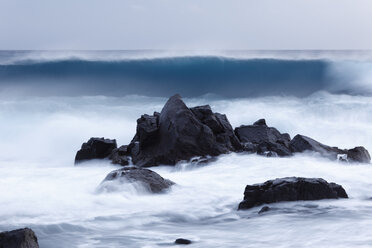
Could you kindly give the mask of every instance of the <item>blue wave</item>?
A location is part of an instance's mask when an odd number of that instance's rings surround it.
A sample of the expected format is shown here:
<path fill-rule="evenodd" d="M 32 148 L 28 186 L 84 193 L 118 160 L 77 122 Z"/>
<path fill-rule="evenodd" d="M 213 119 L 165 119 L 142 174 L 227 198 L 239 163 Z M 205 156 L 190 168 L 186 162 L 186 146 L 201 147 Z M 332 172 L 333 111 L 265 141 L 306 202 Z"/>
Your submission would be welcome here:
<path fill-rule="evenodd" d="M 14 86 L 26 88 L 35 94 L 70 95 L 99 95 L 120 96 L 133 94 L 153 96 L 168 96 L 175 93 L 179 93 L 187 97 L 193 97 L 208 94 L 214 94 L 226 97 L 243 97 L 273 95 L 286 95 L 305 96 L 315 92 L 325 90 L 350 93 L 347 89 L 329 87 L 336 78 L 329 75 L 330 61 L 318 59 L 310 60 L 268 59 L 238 59 L 213 56 L 188 56 L 184 57 L 141 59 L 136 59 L 116 61 L 89 61 L 78 59 L 73 59 L 57 61 L 35 62 L 16 64 L 0 65 L 0 90 Z"/>

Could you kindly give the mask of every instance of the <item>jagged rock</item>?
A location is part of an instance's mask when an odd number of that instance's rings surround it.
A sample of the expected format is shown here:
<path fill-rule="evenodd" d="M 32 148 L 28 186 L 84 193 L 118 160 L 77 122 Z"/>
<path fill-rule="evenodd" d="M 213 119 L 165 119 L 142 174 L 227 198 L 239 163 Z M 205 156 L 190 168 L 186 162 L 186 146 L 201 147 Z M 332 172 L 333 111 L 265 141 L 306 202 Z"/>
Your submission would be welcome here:
<path fill-rule="evenodd" d="M 267 127 L 265 119 L 260 119 L 252 125 L 243 125 L 235 129 L 235 133 L 238 138 L 245 148 L 245 144 L 251 144 L 257 146 L 252 149 L 252 151 L 257 149 L 257 153 L 263 155 L 267 154 L 267 152 L 274 152 L 280 156 L 291 156 L 291 151 L 289 147 L 290 138 L 288 133 L 282 134 L 276 129 L 272 127 Z"/>
<path fill-rule="evenodd" d="M 301 135 L 297 135 L 290 141 L 290 148 L 292 152 L 302 152 L 309 151 L 316 152 L 325 157 L 335 160 L 339 158 L 339 155 L 347 155 L 346 158 L 342 156 L 343 160 L 346 160 L 350 162 L 356 162 L 369 163 L 371 159 L 369 152 L 363 147 L 356 147 L 352 149 L 346 150 L 348 149 L 340 149 L 337 147 L 331 147 L 323 144 L 313 139 L 306 136 Z"/>
<path fill-rule="evenodd" d="M 178 244 L 187 245 L 192 243 L 193 242 L 187 239 L 180 238 L 176 240 L 175 243 L 176 244 Z"/>
<path fill-rule="evenodd" d="M 100 185 L 104 187 L 106 182 L 117 181 L 121 183 L 139 183 L 150 192 L 154 193 L 158 193 L 162 192 L 167 189 L 171 186 L 175 184 L 175 183 L 167 179 L 165 179 L 155 172 L 148 169 L 133 167 L 126 167 L 110 172 L 106 177 Z"/>
<path fill-rule="evenodd" d="M 129 155 L 128 150 L 128 146 L 124 145 L 118 148 L 114 149 L 111 153 L 109 157 L 109 158 L 112 162 L 112 164 L 118 164 L 124 166 L 129 165 L 129 160 L 130 160 L 128 156 Z"/>
<path fill-rule="evenodd" d="M 27 228 L 22 228 L 24 229 L 19 229 L 11 231 L 5 232 L 1 232 L 0 235 L 0 248 L 39 248 L 38 242 L 37 238 L 35 234 L 31 229 Z"/>
<path fill-rule="evenodd" d="M 254 125 L 263 126 L 267 126 L 266 121 L 265 119 L 261 119 L 257 120 L 257 121 L 252 124 Z"/>
<path fill-rule="evenodd" d="M 328 199 L 349 198 L 342 186 L 334 183 L 329 183 L 323 179 L 319 178 L 313 178 L 287 177 L 285 178 L 280 178 L 273 180 L 269 180 L 262 184 L 247 185 L 244 194 L 244 200 L 239 205 L 239 209 L 246 209 L 265 204 L 286 201 L 313 200 Z"/>
<path fill-rule="evenodd" d="M 170 98 L 163 108 L 160 114 L 154 114 L 153 116 L 143 115 L 137 122 L 137 132 L 128 148 L 132 157 L 133 163 L 142 167 L 155 166 L 160 164 L 173 165 L 182 160 L 189 160 L 194 157 L 199 156 L 215 156 L 233 151 L 237 151 L 242 149 L 241 145 L 225 115 L 213 113 L 208 105 L 189 109 L 184 103 L 179 95 L 175 95 Z"/>
<path fill-rule="evenodd" d="M 88 142 L 84 143 L 83 143 L 81 148 L 77 153 L 75 157 L 75 163 L 78 163 L 86 160 L 95 159 L 102 159 L 108 157 L 115 148 L 117 148 L 116 140 L 114 138 L 113 140 L 102 138 L 90 138 Z"/>

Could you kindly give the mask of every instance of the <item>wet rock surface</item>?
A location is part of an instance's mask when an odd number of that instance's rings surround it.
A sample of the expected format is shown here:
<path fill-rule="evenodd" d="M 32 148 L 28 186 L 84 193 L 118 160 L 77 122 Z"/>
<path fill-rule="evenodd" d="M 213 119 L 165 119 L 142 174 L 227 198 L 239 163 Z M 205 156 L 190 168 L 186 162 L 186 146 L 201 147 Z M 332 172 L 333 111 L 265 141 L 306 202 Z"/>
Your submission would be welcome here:
<path fill-rule="evenodd" d="M 115 148 L 117 148 L 117 144 L 115 139 L 95 138 L 90 138 L 88 142 L 82 144 L 81 148 L 77 153 L 75 157 L 75 163 L 79 163 L 87 160 L 96 159 L 102 159 L 108 157 Z"/>
<path fill-rule="evenodd" d="M 239 210 L 248 209 L 260 205 L 285 201 L 313 200 L 328 199 L 349 198 L 342 186 L 334 183 L 329 183 L 323 179 L 317 178 L 285 177 L 267 181 L 261 184 L 247 185 L 244 192 L 244 200 L 239 205 Z"/>
<path fill-rule="evenodd" d="M 118 181 L 121 183 L 139 183 L 150 192 L 155 193 L 159 193 L 163 192 L 170 187 L 176 183 L 162 177 L 157 173 L 148 169 L 143 168 L 131 167 L 124 167 L 124 168 L 110 172 L 103 181 L 102 184 L 109 181 Z"/>
<path fill-rule="evenodd" d="M 137 121 L 137 132 L 128 148 L 129 148 L 132 158 L 134 164 L 144 167 L 155 166 L 160 164 L 173 165 L 182 160 L 189 160 L 194 157 L 199 156 L 215 156 L 233 151 L 237 151 L 241 149 L 241 145 L 225 115 L 212 112 L 209 106 L 201 106 L 189 109 L 178 94 L 170 98 L 163 108 L 160 114 L 157 113 L 152 116 L 144 115 Z"/>
<path fill-rule="evenodd" d="M 243 125 L 235 129 L 235 134 L 248 152 L 250 148 L 252 152 L 257 151 L 258 154 L 264 155 L 268 152 L 275 152 L 279 156 L 290 156 L 292 153 L 289 147 L 290 139 L 289 134 L 282 134 L 275 128 L 267 126 L 265 119 L 260 119 L 252 125 Z"/>
<path fill-rule="evenodd" d="M 313 139 L 303 135 L 297 135 L 290 141 L 290 148 L 292 152 L 302 152 L 309 151 L 318 153 L 323 156 L 334 160 L 338 159 L 339 155 L 345 155 L 347 156 L 342 156 L 342 160 L 345 161 L 354 162 L 369 163 L 371 159 L 369 152 L 363 147 L 356 147 L 352 149 L 340 149 L 337 147 L 331 147 L 323 144 Z"/>

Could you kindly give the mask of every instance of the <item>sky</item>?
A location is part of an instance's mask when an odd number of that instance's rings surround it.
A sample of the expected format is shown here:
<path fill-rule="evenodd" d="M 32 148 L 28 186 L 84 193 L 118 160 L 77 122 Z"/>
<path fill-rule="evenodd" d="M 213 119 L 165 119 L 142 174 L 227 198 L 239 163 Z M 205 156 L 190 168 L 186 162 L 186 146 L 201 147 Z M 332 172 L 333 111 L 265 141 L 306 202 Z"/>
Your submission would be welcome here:
<path fill-rule="evenodd" d="M 61 0 L 0 0 L 0 50 L 33 49 L 41 50 L 60 49 L 92 50 L 99 49 L 172 49 L 201 50 L 226 49 L 372 49 L 372 0 L 366 0 Z"/>

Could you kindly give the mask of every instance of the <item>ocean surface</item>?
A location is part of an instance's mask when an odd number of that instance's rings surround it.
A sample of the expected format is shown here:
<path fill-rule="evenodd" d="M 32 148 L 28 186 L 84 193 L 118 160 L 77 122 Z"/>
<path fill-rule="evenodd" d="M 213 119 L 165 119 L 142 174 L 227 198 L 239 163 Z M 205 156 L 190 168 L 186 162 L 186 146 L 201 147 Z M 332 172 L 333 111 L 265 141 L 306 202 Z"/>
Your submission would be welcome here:
<path fill-rule="evenodd" d="M 136 120 L 143 114 L 161 110 L 169 96 L 179 92 L 189 107 L 210 103 L 214 111 L 226 114 L 233 127 L 251 123 L 265 117 L 267 124 L 291 135 L 302 134 L 329 145 L 350 148 L 361 145 L 372 151 L 372 53 L 368 51 L 226 51 L 210 52 L 174 51 L 0 51 L 0 232 L 28 226 L 36 232 L 41 248 L 92 247 L 174 247 L 174 240 L 181 237 L 195 241 L 190 247 L 369 247 L 372 243 L 372 164 L 346 164 L 328 160 L 313 154 L 302 154 L 287 158 L 270 158 L 245 154 L 229 154 L 218 157 L 217 161 L 198 168 L 188 163 L 181 163 L 174 167 L 164 166 L 151 168 L 162 176 L 177 183 L 167 194 L 153 195 L 129 185 L 117 186 L 122 188 L 115 192 L 101 192 L 99 186 L 109 171 L 120 168 L 106 160 L 94 161 L 74 167 L 74 155 L 81 145 L 91 137 L 116 138 L 119 145 L 128 144 L 135 134 Z M 273 211 L 258 215 L 259 207 L 244 211 L 236 211 L 246 185 L 286 176 L 317 177 L 343 185 L 350 199 L 289 202 L 272 204 Z"/>

